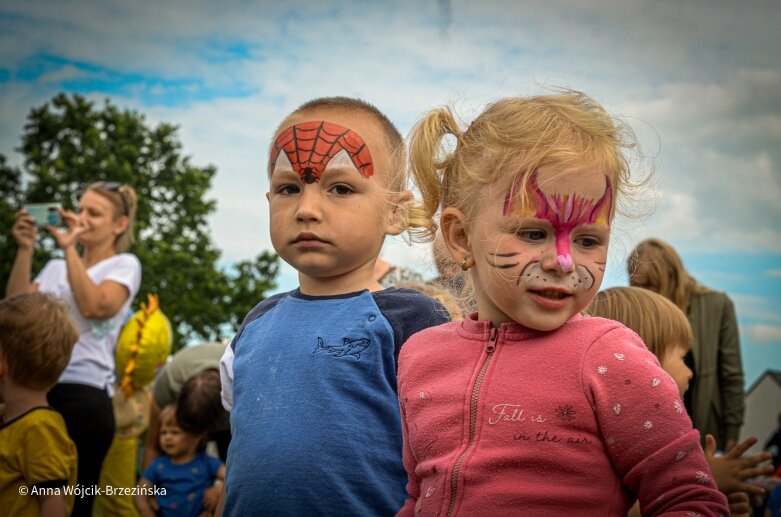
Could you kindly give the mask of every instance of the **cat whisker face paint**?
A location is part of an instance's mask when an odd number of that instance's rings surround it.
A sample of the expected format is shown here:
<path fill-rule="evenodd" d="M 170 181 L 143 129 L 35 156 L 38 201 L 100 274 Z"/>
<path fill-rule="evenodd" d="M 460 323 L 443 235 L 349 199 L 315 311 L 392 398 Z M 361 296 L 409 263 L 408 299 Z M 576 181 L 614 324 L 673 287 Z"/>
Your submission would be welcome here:
<path fill-rule="evenodd" d="M 351 129 L 326 121 L 309 121 L 290 126 L 281 132 L 275 140 L 271 150 L 269 163 L 272 176 L 279 169 L 293 170 L 307 184 L 318 182 L 327 169 L 345 166 L 353 168 L 365 178 L 370 178 L 375 173 L 371 154 L 368 147 L 361 136 Z"/>
<path fill-rule="evenodd" d="M 474 269 L 476 293 L 481 310 L 493 321 L 514 321 L 537 330 L 551 330 L 557 328 L 585 308 L 598 290 L 603 278 L 609 241 L 613 199 L 613 190 L 607 175 L 600 168 L 584 167 L 572 173 L 561 173 L 553 166 L 542 166 L 529 175 L 516 181 L 507 191 L 488 190 L 471 229 L 470 247 L 478 266 Z"/>

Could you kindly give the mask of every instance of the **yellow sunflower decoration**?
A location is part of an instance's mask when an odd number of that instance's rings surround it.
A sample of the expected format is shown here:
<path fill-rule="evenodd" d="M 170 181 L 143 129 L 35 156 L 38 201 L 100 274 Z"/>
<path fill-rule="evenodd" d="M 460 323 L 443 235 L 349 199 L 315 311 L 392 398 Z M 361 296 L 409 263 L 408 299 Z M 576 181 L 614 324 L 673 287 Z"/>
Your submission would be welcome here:
<path fill-rule="evenodd" d="M 129 399 L 134 391 L 140 390 L 152 383 L 157 371 L 166 361 L 171 349 L 172 333 L 170 322 L 160 309 L 158 298 L 155 294 L 149 294 L 147 304 L 141 303 L 141 309 L 135 313 L 122 330 L 118 340 L 115 357 L 119 387 Z"/>
<path fill-rule="evenodd" d="M 152 397 L 151 386 L 158 369 L 164 365 L 171 350 L 172 332 L 170 322 L 160 309 L 157 295 L 150 294 L 146 304 L 141 303 L 141 310 L 135 313 L 122 329 L 117 344 L 115 355 L 118 384 L 113 400 L 116 428 L 116 432 L 110 448 L 104 461 L 100 476 L 99 485 L 128 488 L 135 487 L 137 474 L 136 469 L 140 435 L 147 429 L 149 422 L 149 411 Z M 108 496 L 101 494 L 96 497 L 93 517 L 105 517 L 119 515 L 126 517 L 138 517 L 132 496 L 126 495 Z"/>

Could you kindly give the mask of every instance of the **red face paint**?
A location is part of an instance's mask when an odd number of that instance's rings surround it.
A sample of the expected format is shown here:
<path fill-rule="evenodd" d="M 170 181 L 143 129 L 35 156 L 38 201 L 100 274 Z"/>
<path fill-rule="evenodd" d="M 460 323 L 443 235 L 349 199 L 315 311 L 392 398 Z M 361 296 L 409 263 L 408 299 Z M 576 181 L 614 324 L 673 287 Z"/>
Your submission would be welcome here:
<path fill-rule="evenodd" d="M 344 151 L 359 173 L 366 178 L 372 177 L 374 171 L 372 157 L 366 144 L 359 134 L 348 128 L 327 121 L 310 121 L 291 126 L 280 133 L 273 144 L 270 155 L 270 166 L 273 172 L 281 151 L 287 157 L 293 169 L 305 183 L 313 183 L 319 181 L 331 160 L 340 153 Z"/>

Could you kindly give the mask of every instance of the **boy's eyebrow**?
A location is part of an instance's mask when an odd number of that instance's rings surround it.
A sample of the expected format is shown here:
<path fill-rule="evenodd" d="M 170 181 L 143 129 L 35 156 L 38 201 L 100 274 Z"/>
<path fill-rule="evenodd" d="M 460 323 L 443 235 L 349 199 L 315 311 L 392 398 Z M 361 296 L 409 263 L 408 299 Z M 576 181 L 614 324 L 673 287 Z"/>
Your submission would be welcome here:
<path fill-rule="evenodd" d="M 300 176 L 291 168 L 280 169 L 276 170 L 271 178 L 273 182 L 275 179 L 285 181 L 300 180 Z"/>
<path fill-rule="evenodd" d="M 354 168 L 343 165 L 339 165 L 326 168 L 323 172 L 323 177 L 327 172 L 329 179 L 336 178 L 344 177 L 347 179 L 354 179 L 358 178 L 362 179 L 371 179 L 369 178 L 365 178 L 362 176 L 356 176 Z"/>

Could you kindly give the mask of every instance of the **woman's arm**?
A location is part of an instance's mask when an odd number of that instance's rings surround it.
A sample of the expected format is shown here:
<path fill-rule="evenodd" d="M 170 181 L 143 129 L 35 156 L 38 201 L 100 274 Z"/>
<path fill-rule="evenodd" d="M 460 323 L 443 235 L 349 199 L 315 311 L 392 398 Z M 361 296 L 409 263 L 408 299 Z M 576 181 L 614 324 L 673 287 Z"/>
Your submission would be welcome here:
<path fill-rule="evenodd" d="M 220 488 L 220 491 L 216 507 L 214 513 L 214 517 L 222 517 L 223 512 L 225 503 L 226 493 L 225 485 L 223 483 Z"/>
<path fill-rule="evenodd" d="M 223 464 L 217 471 L 213 485 L 204 491 L 204 499 L 203 497 L 204 509 L 209 513 L 214 513 L 219 505 L 225 478 L 226 468 Z"/>
<path fill-rule="evenodd" d="M 143 517 L 154 517 L 159 509 L 157 502 L 153 496 L 143 495 L 143 488 L 152 489 L 153 485 L 151 482 L 143 477 L 138 479 L 138 487 L 139 489 L 137 494 L 133 496 L 134 502 L 140 516 Z"/>
<path fill-rule="evenodd" d="M 11 296 L 17 294 L 34 292 L 37 286 L 31 282 L 31 274 L 34 245 L 37 234 L 37 229 L 34 223 L 34 219 L 28 215 L 26 211 L 22 210 L 16 213 L 16 219 L 12 229 L 12 234 L 17 243 L 17 251 L 6 288 L 6 296 Z"/>
<path fill-rule="evenodd" d="M 63 250 L 67 268 L 67 276 L 77 306 L 84 319 L 107 319 L 115 315 L 121 308 L 130 295 L 130 291 L 127 286 L 112 280 L 106 280 L 96 285 L 88 275 L 84 263 L 73 245 Z"/>
<path fill-rule="evenodd" d="M 67 276 L 76 305 L 82 316 L 87 319 L 108 319 L 116 314 L 130 295 L 130 290 L 120 283 L 112 280 L 106 280 L 96 285 L 89 276 L 84 262 L 76 249 L 77 237 L 88 228 L 79 223 L 78 216 L 70 211 L 60 210 L 61 217 L 67 226 L 67 231 L 62 231 L 53 226 L 46 227 L 63 253 L 67 270 Z"/>
<path fill-rule="evenodd" d="M 150 405 L 150 417 L 142 462 L 142 470 L 148 468 L 152 461 L 160 455 L 158 447 L 159 431 L 159 417 L 160 409 L 153 396 Z"/>
<path fill-rule="evenodd" d="M 67 508 L 64 496 L 62 495 L 38 495 L 40 506 L 40 517 L 67 517 Z"/>

